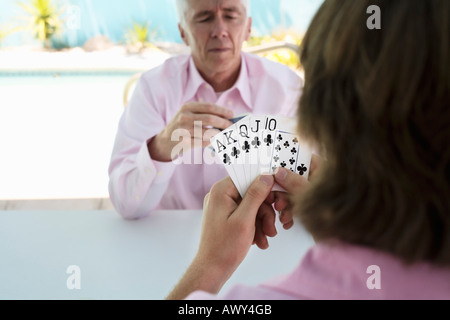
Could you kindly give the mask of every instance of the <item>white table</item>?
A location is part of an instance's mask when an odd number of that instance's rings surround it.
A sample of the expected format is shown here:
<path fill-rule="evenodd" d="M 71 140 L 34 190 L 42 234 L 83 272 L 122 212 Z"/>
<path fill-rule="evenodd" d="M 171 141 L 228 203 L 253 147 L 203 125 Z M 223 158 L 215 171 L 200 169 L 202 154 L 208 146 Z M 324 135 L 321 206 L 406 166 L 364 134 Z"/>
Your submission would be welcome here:
<path fill-rule="evenodd" d="M 153 300 L 164 299 L 182 275 L 196 252 L 199 239 L 201 223 L 201 211 L 165 211 L 155 212 L 148 218 L 136 221 L 126 221 L 113 211 L 0 211 L 0 299 L 4 300 L 27 299 L 61 300 L 92 299 L 104 300 L 109 299 L 149 299 Z M 285 231 L 277 221 L 278 236 L 270 241 L 270 248 L 264 252 L 253 246 L 246 259 L 222 290 L 236 283 L 256 284 L 292 270 L 299 262 L 301 257 L 313 244 L 312 238 L 297 224 L 289 231 Z M 67 280 L 77 274 L 67 273 L 67 267 L 77 265 L 80 271 L 79 277 L 81 289 L 68 289 Z"/>

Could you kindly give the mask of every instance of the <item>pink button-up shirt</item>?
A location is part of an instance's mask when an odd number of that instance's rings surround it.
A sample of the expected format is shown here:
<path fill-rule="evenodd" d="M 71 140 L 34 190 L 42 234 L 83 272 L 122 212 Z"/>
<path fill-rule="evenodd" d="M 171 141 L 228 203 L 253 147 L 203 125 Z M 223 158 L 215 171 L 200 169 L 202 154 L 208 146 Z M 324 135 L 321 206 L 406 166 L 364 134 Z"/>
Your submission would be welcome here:
<path fill-rule="evenodd" d="M 442 268 L 423 263 L 407 266 L 398 259 L 388 254 L 357 246 L 350 245 L 339 242 L 327 242 L 318 244 L 307 253 L 297 268 L 291 273 L 257 286 L 236 285 L 221 296 L 212 295 L 201 291 L 192 293 L 187 300 L 211 300 L 215 299 L 232 300 L 390 300 L 450 300 L 450 267 Z"/>
<path fill-rule="evenodd" d="M 220 94 L 215 93 L 212 87 L 201 77 L 189 55 L 183 55 L 168 59 L 164 64 L 143 74 L 137 85 L 133 95 L 120 120 L 109 169 L 109 187 L 110 197 L 116 209 L 123 217 L 131 219 L 145 217 L 154 209 L 202 209 L 204 197 L 215 183 L 228 175 L 221 164 L 204 164 L 212 161 L 197 161 L 204 156 L 203 150 L 193 150 L 190 154 L 184 155 L 183 160 L 192 157 L 196 164 L 189 164 L 184 161 L 180 164 L 159 162 L 151 159 L 147 146 L 148 141 L 161 132 L 186 102 L 209 102 L 229 108 L 237 115 L 248 113 L 266 115 L 279 114 L 289 116 L 295 115 L 303 83 L 301 78 L 293 71 L 285 66 L 251 54 L 243 53 L 241 71 L 237 81 L 232 88 Z"/>

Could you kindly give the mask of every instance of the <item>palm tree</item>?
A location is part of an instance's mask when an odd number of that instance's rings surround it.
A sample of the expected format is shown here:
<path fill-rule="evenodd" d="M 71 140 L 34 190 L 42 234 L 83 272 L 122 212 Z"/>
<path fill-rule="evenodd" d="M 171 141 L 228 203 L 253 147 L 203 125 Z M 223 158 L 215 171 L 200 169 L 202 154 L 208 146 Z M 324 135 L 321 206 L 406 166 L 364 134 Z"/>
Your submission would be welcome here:
<path fill-rule="evenodd" d="M 128 29 L 125 36 L 128 44 L 132 46 L 136 46 L 140 54 L 146 48 L 150 48 L 154 47 L 151 42 L 157 33 L 157 28 L 150 30 L 150 22 L 140 23 L 134 21 L 132 27 Z"/>
<path fill-rule="evenodd" d="M 47 49 L 51 48 L 50 41 L 53 36 L 60 31 L 62 23 L 59 17 L 61 12 L 52 2 L 52 0 L 31 0 L 27 3 L 22 2 L 18 5 L 23 9 L 30 15 L 31 25 L 37 39 L 42 42 L 45 48 Z"/>

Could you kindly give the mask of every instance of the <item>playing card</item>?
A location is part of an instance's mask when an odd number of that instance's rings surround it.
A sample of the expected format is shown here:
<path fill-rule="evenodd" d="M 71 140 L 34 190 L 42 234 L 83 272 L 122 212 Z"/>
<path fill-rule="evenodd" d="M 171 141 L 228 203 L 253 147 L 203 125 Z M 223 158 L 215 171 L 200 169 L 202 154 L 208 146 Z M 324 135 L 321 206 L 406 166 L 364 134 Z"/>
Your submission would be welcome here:
<path fill-rule="evenodd" d="M 308 145 L 301 142 L 296 133 L 296 121 L 284 116 L 265 116 L 261 115 L 255 116 L 251 115 L 243 117 L 232 126 L 223 131 L 211 140 L 217 156 L 226 167 L 228 172 L 240 194 L 243 197 L 251 184 L 259 175 L 269 173 L 274 174 L 278 168 L 283 167 L 307 178 L 309 175 L 312 153 Z M 281 186 L 275 185 L 273 191 L 285 191 Z"/>
<path fill-rule="evenodd" d="M 263 143 L 263 125 L 267 116 L 259 115 L 252 116 L 248 118 L 248 134 L 251 148 L 250 153 L 250 175 L 252 183 L 261 173 L 267 173 L 269 171 L 261 172 L 262 170 L 260 168 L 260 154 L 262 148 L 264 148 Z"/>
<path fill-rule="evenodd" d="M 261 130 L 261 144 L 259 152 L 259 174 L 270 173 L 275 140 L 275 135 L 276 131 L 279 127 L 280 118 L 277 116 L 266 116 L 263 120 Z"/>
<path fill-rule="evenodd" d="M 234 124 L 235 124 L 245 118 L 249 116 L 250 114 L 246 113 L 248 114 L 243 114 L 238 116 L 228 120 Z M 214 152 L 215 152 L 215 148 L 211 145 L 209 148 Z M 223 131 L 223 129 L 221 129 L 213 128 L 220 131 Z"/>
<path fill-rule="evenodd" d="M 216 154 L 222 162 L 231 170 L 227 171 L 235 184 L 235 185 L 242 197 L 245 195 L 247 183 L 245 166 L 246 166 L 241 146 L 239 133 L 236 124 L 223 131 L 213 138 L 212 144 L 216 152 Z"/>
<path fill-rule="evenodd" d="M 238 133 L 239 143 L 241 154 L 241 158 L 245 173 L 246 181 L 245 185 L 243 185 L 243 192 L 245 193 L 253 181 L 252 176 L 251 165 L 252 161 L 251 156 L 252 156 L 251 151 L 251 143 L 249 135 L 249 117 L 245 117 L 238 121 L 235 125 Z"/>
<path fill-rule="evenodd" d="M 231 119 L 228 120 L 233 123 L 234 124 L 235 124 L 245 118 L 249 116 L 250 114 L 246 113 L 248 114 L 243 114 L 235 117 Z M 221 129 L 220 129 L 214 128 L 220 131 L 224 131 Z"/>
<path fill-rule="evenodd" d="M 215 154 L 215 155 L 219 161 L 223 164 L 228 174 L 234 183 L 237 189 L 240 190 L 241 188 L 235 172 L 232 166 L 231 165 L 231 159 L 227 153 L 225 152 L 227 149 L 224 144 L 224 141 L 222 140 L 223 136 L 221 135 L 217 135 L 210 139 L 211 143 L 211 147 Z"/>
<path fill-rule="evenodd" d="M 247 113 L 248 114 L 243 114 L 234 118 L 230 119 L 230 121 L 234 124 L 235 124 L 245 118 L 251 115 Z"/>
<path fill-rule="evenodd" d="M 290 118 L 284 117 L 278 117 L 277 128 L 274 132 L 274 145 L 271 158 L 270 173 L 274 174 L 278 168 L 282 167 L 290 170 L 307 178 L 309 175 L 309 169 L 311 162 L 312 153 L 308 145 L 300 140 L 296 132 L 296 122 Z M 280 191 L 284 191 L 282 187 L 276 186 L 275 189 Z"/>
<path fill-rule="evenodd" d="M 273 118 L 274 123 L 271 127 L 269 124 L 269 129 L 274 129 L 270 131 L 273 138 L 273 145 L 272 152 L 270 155 L 270 165 L 269 172 L 274 173 L 278 167 L 290 168 L 294 168 L 297 160 L 298 146 L 299 142 L 295 133 L 296 127 L 296 123 L 293 119 L 282 116 L 274 116 Z"/>

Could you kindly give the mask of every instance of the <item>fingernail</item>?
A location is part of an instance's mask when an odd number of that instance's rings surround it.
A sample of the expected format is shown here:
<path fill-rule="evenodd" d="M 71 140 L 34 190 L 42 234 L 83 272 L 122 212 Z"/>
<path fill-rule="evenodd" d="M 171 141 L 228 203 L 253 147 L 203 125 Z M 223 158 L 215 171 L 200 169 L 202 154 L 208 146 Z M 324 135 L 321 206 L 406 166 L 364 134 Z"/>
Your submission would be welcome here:
<path fill-rule="evenodd" d="M 286 178 L 288 173 L 287 170 L 283 169 L 284 168 L 279 168 L 276 173 L 275 176 L 275 178 L 279 181 L 284 181 Z"/>
<path fill-rule="evenodd" d="M 274 181 L 274 179 L 272 175 L 261 175 L 260 180 L 262 182 L 267 186 L 272 186 Z"/>

